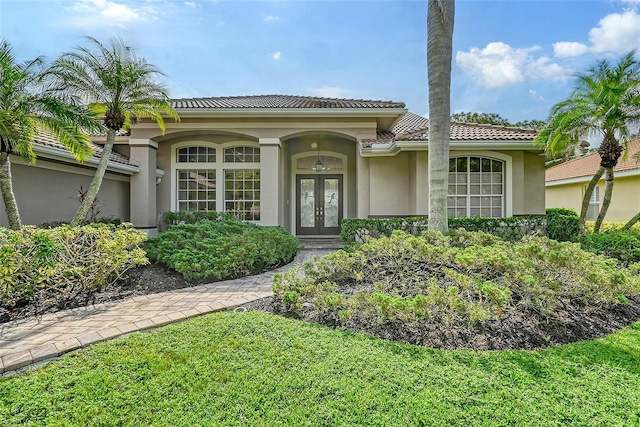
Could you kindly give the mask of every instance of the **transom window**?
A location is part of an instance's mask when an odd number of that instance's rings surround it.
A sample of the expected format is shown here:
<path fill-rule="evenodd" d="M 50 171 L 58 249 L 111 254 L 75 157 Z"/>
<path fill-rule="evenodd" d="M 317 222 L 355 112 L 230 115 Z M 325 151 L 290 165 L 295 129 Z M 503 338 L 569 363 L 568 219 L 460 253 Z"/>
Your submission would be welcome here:
<path fill-rule="evenodd" d="M 502 217 L 504 212 L 504 161 L 488 158 L 471 156 L 452 158 L 449 162 L 448 211 L 449 217 Z"/>
<path fill-rule="evenodd" d="M 234 213 L 239 219 L 247 221 L 260 221 L 260 151 L 259 147 L 245 146 L 228 147 L 221 150 L 221 156 L 216 156 L 216 148 L 204 146 L 188 146 L 177 148 L 175 173 L 176 181 L 176 207 L 179 211 L 192 210 L 217 211 L 224 211 Z"/>
<path fill-rule="evenodd" d="M 199 146 L 191 146 L 189 147 L 183 147 L 178 149 L 177 156 L 177 161 L 180 163 L 216 163 L 216 150 L 215 148 Z"/>
<path fill-rule="evenodd" d="M 259 147 L 241 146 L 235 147 L 225 148 L 224 153 L 224 159 L 225 163 L 260 163 L 260 151 Z"/>

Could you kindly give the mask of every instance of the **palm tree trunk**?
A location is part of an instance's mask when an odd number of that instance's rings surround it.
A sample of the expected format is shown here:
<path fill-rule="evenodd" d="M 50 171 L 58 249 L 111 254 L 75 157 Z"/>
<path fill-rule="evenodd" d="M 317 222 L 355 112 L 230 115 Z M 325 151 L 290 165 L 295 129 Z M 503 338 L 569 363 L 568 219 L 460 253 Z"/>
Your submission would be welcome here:
<path fill-rule="evenodd" d="M 603 222 L 609 206 L 611 202 L 614 180 L 614 175 L 613 166 L 605 168 L 605 191 L 601 208 L 598 216 L 596 221 L 594 225 L 594 233 L 599 233 L 602 223 Z"/>
<path fill-rule="evenodd" d="M 19 230 L 22 226 L 19 212 L 12 186 L 12 178 L 10 161 L 8 153 L 2 152 L 0 155 L 0 190 L 2 194 L 5 210 L 7 215 L 9 228 L 13 230 Z"/>
<path fill-rule="evenodd" d="M 93 179 L 81 204 L 74 218 L 71 223 L 72 226 L 77 226 L 86 219 L 88 213 L 99 192 L 107 167 L 110 155 L 112 151 L 116 134 L 115 130 L 109 128 L 107 131 L 107 137 L 105 145 L 103 147 L 103 151 Z"/>
<path fill-rule="evenodd" d="M 428 154 L 429 186 L 429 206 L 428 229 L 446 233 L 448 230 L 448 220 L 447 209 L 449 149 L 451 121 L 450 116 L 450 93 L 452 50 L 452 38 L 454 22 L 455 0 L 429 0 L 427 24 L 428 29 L 427 42 L 427 56 L 429 99 L 429 150 Z"/>
<path fill-rule="evenodd" d="M 632 226 L 636 224 L 639 220 L 640 222 L 640 212 L 639 212 L 621 228 L 624 231 L 630 230 Z"/>
<path fill-rule="evenodd" d="M 585 226 L 586 218 L 591 198 L 594 191 L 605 170 L 603 167 L 600 167 L 589 183 L 585 191 L 582 203 L 579 221 L 580 232 L 582 237 L 586 236 L 586 228 Z"/>

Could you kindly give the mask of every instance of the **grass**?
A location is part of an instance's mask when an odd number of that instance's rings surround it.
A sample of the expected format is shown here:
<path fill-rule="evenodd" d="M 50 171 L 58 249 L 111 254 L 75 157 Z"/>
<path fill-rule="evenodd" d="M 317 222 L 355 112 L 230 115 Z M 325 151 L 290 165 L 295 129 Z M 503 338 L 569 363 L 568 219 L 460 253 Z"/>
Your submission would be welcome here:
<path fill-rule="evenodd" d="M 606 338 L 539 351 L 443 351 L 407 345 L 256 312 L 246 313 L 218 313 L 97 345 L 68 355 L 35 371 L 0 379 L 0 425 L 93 426 L 330 426 L 426 426 L 451 425 L 480 426 L 525 425 L 640 426 L 640 322 Z"/>

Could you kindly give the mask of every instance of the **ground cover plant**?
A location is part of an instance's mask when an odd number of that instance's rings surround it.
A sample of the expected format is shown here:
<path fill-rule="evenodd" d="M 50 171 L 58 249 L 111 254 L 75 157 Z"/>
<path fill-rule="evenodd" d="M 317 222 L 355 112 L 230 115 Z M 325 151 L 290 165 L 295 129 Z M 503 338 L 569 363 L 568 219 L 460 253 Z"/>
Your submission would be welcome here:
<path fill-rule="evenodd" d="M 146 237 L 146 233 L 134 230 L 130 224 L 115 225 L 105 224 L 93 224 L 79 227 L 64 226 L 48 229 L 25 227 L 19 230 L 0 229 L 0 323 L 18 317 L 62 309 L 81 301 L 86 304 L 92 301 L 95 295 L 120 278 L 130 269 L 148 263 L 145 253 L 139 246 Z"/>
<path fill-rule="evenodd" d="M 596 337 L 616 330 L 640 318 L 640 279 L 634 270 L 619 268 L 616 261 L 582 250 L 579 244 L 557 241 L 542 237 L 526 236 L 520 242 L 512 243 L 483 232 L 470 232 L 460 229 L 446 235 L 428 231 L 417 237 L 397 230 L 389 237 L 373 239 L 351 251 L 339 251 L 275 277 L 273 287 L 275 298 L 256 303 L 257 308 L 345 329 L 366 332 L 382 337 L 431 347 L 485 349 L 537 348 Z"/>
<path fill-rule="evenodd" d="M 240 313 L 218 313 L 100 344 L 69 354 L 34 371 L 0 379 L 0 425 L 21 426 L 136 426 L 141 425 L 210 426 L 315 426 L 328 425 L 363 426 L 487 426 L 510 425 L 569 426 L 632 426 L 640 423 L 640 324 L 636 323 L 615 334 L 599 339 L 538 351 L 496 351 L 486 352 L 437 350 L 378 339 L 366 334 L 339 331 L 319 325 L 256 312 Z"/>
<path fill-rule="evenodd" d="M 218 280 L 235 278 L 254 274 L 286 264 L 292 260 L 298 250 L 298 240 L 282 227 L 264 227 L 231 219 L 211 220 L 174 225 L 169 230 L 147 240 L 143 245 L 150 260 L 160 262 L 180 273 L 187 279 L 213 279 Z"/>

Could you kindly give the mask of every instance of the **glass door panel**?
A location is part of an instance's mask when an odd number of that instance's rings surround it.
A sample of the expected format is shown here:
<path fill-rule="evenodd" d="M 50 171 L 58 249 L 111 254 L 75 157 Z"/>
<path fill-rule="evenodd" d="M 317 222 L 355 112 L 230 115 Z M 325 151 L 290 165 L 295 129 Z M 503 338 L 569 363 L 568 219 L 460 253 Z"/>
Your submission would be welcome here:
<path fill-rule="evenodd" d="M 297 204 L 296 209 L 296 232 L 300 235 L 339 235 L 343 211 L 342 180 L 342 175 L 298 175 L 296 181 Z"/>

